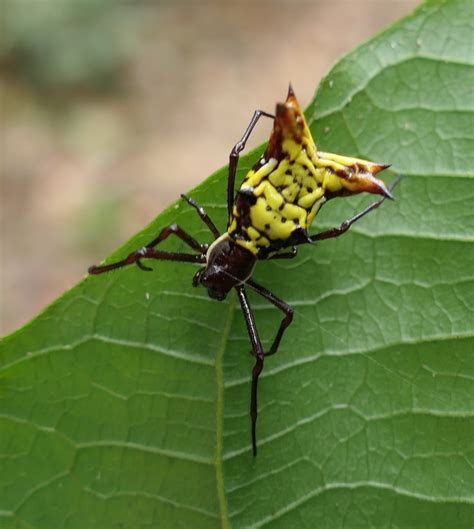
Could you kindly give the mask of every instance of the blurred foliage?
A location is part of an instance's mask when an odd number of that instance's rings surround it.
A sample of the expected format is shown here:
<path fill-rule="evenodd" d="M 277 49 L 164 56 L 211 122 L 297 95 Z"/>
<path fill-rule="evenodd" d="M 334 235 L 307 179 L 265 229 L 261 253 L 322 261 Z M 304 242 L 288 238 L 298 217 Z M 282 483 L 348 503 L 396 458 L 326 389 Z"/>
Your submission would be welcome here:
<path fill-rule="evenodd" d="M 144 12 L 141 2 L 118 2 L 114 0 L 43 0 L 39 1 L 23 0 L 3 0 L 3 29 L 0 44 L 0 63 L 2 69 L 26 82 L 39 91 L 74 90 L 87 88 L 89 90 L 110 90 L 118 87 L 119 74 L 138 45 L 137 35 L 144 18 Z"/>

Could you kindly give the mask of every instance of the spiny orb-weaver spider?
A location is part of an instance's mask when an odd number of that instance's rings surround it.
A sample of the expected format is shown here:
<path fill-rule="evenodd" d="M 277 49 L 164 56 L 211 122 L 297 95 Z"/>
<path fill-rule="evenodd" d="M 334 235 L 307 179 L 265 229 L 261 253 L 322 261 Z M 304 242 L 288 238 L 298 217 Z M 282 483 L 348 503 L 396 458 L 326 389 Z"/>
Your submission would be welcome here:
<path fill-rule="evenodd" d="M 263 368 L 265 357 L 276 353 L 284 333 L 293 320 L 293 309 L 267 289 L 252 280 L 252 274 L 257 260 L 294 258 L 297 254 L 297 246 L 340 236 L 357 221 L 380 206 L 386 198 L 394 199 L 391 193 L 398 179 L 389 190 L 383 182 L 373 176 L 389 166 L 358 159 L 318 151 L 300 106 L 290 85 L 286 102 L 276 104 L 275 115 L 259 110 L 255 111 L 246 131 L 230 153 L 227 190 L 228 222 L 226 231 L 221 234 L 206 212 L 191 197 L 180 195 L 193 208 L 215 237 L 212 244 L 201 244 L 175 223 L 167 226 L 146 246 L 130 254 L 122 261 L 88 268 L 90 274 L 98 274 L 133 264 L 145 271 L 153 270 L 142 263 L 143 258 L 204 264 L 193 277 L 192 286 L 204 285 L 211 297 L 222 302 L 232 288 L 236 289 L 245 319 L 255 361 L 252 373 L 250 408 L 253 454 L 256 455 L 257 388 L 259 376 Z M 316 215 L 325 202 L 333 198 L 353 195 L 362 192 L 383 195 L 380 199 L 345 221 L 338 227 L 312 235 L 308 231 Z M 247 174 L 234 197 L 234 186 L 239 156 L 257 122 L 263 116 L 274 119 L 273 128 L 266 151 Z M 246 287 L 251 288 L 283 312 L 284 316 L 269 350 L 264 352 L 246 292 Z M 170 235 L 176 235 L 197 254 L 164 251 L 154 249 Z"/>

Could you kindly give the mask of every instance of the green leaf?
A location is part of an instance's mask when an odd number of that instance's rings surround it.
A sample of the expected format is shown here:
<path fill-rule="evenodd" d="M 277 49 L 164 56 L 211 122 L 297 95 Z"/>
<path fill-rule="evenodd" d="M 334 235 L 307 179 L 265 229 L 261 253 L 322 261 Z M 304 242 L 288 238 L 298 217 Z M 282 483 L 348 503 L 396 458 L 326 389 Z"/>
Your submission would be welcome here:
<path fill-rule="evenodd" d="M 260 264 L 254 277 L 296 308 L 295 320 L 285 336 L 279 353 L 267 360 L 259 389 L 258 458 L 251 456 L 249 425 L 249 380 L 253 362 L 243 320 L 234 294 L 221 304 L 191 286 L 192 265 L 153 262 L 154 274 L 132 268 L 83 280 L 25 327 L 3 341 L 0 351 L 0 524 L 2 528 L 254 528 L 471 528 L 474 523 L 474 346 L 473 331 L 474 191 L 472 5 L 468 0 L 432 1 L 343 59 L 324 80 L 307 113 L 320 149 L 394 164 L 388 179 L 402 173 L 396 203 L 386 203 L 341 238 L 301 249 L 298 260 Z M 204 242 L 210 235 L 191 209 L 179 201 L 113 255 L 118 258 L 150 241 L 161 227 L 176 221 Z M 225 229 L 225 168 L 191 193 Z M 317 220 L 315 231 L 336 224 L 368 203 L 370 196 L 330 203 Z M 252 293 L 251 299 L 264 343 L 268 344 L 282 315 Z M 257 157 L 255 152 L 241 161 L 239 179 Z M 168 248 L 183 248 L 181 243 L 169 240 Z"/>

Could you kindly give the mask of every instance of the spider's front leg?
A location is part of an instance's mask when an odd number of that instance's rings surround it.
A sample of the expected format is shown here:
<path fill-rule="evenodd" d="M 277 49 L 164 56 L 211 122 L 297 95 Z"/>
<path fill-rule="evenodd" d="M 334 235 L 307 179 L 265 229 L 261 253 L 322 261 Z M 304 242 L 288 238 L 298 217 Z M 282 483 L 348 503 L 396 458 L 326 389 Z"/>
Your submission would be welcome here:
<path fill-rule="evenodd" d="M 168 260 L 181 262 L 202 263 L 206 262 L 205 254 L 208 248 L 208 244 L 202 244 L 197 241 L 188 233 L 178 225 L 174 223 L 162 229 L 157 237 L 145 246 L 131 253 L 124 259 L 114 263 L 98 266 L 94 265 L 89 268 L 88 272 L 91 274 L 99 274 L 123 267 L 132 264 L 136 264 L 142 271 L 151 271 L 152 269 L 142 264 L 141 260 L 145 258 L 160 260 Z M 153 248 L 172 235 L 176 236 L 179 238 L 195 251 L 199 253 L 199 255 L 190 254 L 179 252 L 158 251 Z M 184 200 L 196 210 L 200 218 L 209 228 L 215 238 L 219 237 L 219 233 L 216 227 L 203 208 L 191 198 L 184 195 L 181 195 Z"/>
<path fill-rule="evenodd" d="M 229 157 L 229 166 L 227 190 L 228 215 L 229 219 L 232 213 L 234 197 L 236 172 L 240 153 L 245 147 L 247 141 L 250 135 L 258 121 L 263 116 L 275 119 L 274 115 L 261 110 L 256 110 L 253 115 L 251 120 L 247 128 L 242 137 L 232 150 Z"/>
<path fill-rule="evenodd" d="M 124 259 L 113 263 L 102 265 L 93 265 L 88 268 L 88 273 L 95 275 L 107 272 L 124 267 L 128 265 L 135 264 L 144 271 L 152 271 L 152 269 L 142 264 L 140 259 L 147 258 L 161 260 L 196 263 L 201 263 L 202 264 L 206 262 L 205 254 L 190 254 L 178 252 L 174 252 L 158 251 L 153 248 L 145 247 L 131 253 Z"/>
<path fill-rule="evenodd" d="M 199 243 L 190 235 L 184 230 L 176 224 L 171 224 L 160 231 L 159 235 L 155 239 L 145 246 L 131 253 L 124 259 L 114 263 L 98 266 L 94 265 L 89 268 L 88 272 L 95 275 L 123 267 L 131 264 L 135 264 L 144 271 L 151 271 L 152 269 L 142 264 L 141 259 L 148 258 L 160 260 L 168 260 L 184 262 L 201 263 L 205 263 L 205 253 L 209 245 Z M 195 251 L 199 252 L 198 255 L 176 252 L 159 251 L 153 248 L 171 235 L 175 235 L 182 240 Z"/>
<path fill-rule="evenodd" d="M 200 218 L 207 226 L 213 235 L 215 239 L 219 238 L 220 234 L 219 230 L 217 228 L 203 207 L 202 207 L 192 198 L 184 194 L 179 195 L 192 207 L 195 209 Z"/>

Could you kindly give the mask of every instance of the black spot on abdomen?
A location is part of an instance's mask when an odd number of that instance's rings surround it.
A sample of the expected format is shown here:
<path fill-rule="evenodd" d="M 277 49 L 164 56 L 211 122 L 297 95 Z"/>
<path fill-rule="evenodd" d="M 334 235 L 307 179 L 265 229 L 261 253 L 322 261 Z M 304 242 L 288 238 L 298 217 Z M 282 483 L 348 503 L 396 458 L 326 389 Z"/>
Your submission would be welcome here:
<path fill-rule="evenodd" d="M 236 197 L 235 204 L 238 216 L 239 216 L 238 223 L 246 227 L 251 225 L 250 214 L 250 210 L 252 206 L 256 203 L 257 199 L 252 190 L 239 190 Z"/>

